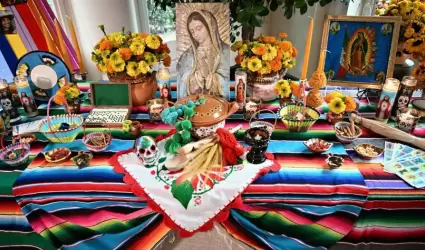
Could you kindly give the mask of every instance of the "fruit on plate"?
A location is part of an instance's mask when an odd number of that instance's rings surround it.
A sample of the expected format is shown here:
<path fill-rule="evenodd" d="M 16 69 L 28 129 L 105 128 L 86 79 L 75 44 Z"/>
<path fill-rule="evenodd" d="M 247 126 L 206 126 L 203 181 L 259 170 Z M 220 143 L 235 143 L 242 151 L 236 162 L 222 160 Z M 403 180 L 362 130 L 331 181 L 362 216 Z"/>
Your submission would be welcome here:
<path fill-rule="evenodd" d="M 315 152 L 324 152 L 330 149 L 331 148 L 333 144 L 317 138 L 313 138 L 303 143 L 312 151 Z"/>

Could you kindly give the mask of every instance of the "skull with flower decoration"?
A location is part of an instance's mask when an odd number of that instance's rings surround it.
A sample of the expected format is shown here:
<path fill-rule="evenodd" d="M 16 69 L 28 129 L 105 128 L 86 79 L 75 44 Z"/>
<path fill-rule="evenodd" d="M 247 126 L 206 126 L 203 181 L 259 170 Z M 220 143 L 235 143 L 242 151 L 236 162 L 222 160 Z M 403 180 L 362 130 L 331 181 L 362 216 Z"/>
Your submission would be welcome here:
<path fill-rule="evenodd" d="M 146 136 L 142 136 L 136 140 L 134 147 L 134 150 L 137 156 L 142 162 L 146 166 L 150 165 L 154 165 L 157 160 L 159 152 L 158 153 L 158 148 L 155 142 L 152 137 Z"/>

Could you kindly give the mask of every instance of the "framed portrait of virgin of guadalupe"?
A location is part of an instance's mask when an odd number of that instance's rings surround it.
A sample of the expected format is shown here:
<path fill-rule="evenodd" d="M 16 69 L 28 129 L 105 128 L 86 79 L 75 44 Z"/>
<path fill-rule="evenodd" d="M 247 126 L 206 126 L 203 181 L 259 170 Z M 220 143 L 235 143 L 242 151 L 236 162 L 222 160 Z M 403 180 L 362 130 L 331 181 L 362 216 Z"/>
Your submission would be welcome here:
<path fill-rule="evenodd" d="M 179 98 L 195 94 L 208 94 L 222 97 L 228 100 L 230 93 L 230 61 L 230 36 L 229 7 L 228 3 L 182 3 L 176 5 L 176 15 L 177 55 L 178 61 L 177 65 L 178 97 Z"/>

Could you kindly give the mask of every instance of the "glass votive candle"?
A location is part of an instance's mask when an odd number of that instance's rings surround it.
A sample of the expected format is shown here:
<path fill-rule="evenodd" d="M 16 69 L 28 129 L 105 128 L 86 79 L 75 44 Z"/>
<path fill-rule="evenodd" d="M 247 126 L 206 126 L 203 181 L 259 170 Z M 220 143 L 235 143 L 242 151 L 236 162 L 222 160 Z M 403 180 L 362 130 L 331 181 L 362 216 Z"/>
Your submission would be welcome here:
<path fill-rule="evenodd" d="M 398 109 L 396 118 L 395 123 L 395 127 L 405 132 L 409 133 L 413 133 L 416 127 L 421 116 L 418 110 L 411 108 L 402 108 Z"/>

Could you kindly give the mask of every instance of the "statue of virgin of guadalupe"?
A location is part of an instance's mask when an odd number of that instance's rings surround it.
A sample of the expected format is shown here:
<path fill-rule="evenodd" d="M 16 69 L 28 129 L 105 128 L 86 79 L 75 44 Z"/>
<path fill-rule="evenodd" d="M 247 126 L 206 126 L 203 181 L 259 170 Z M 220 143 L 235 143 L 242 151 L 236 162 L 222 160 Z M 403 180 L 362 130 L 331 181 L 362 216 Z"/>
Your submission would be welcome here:
<path fill-rule="evenodd" d="M 229 45 L 223 42 L 220 37 L 219 28 L 216 19 L 211 12 L 204 10 L 198 11 L 193 11 L 188 17 L 186 27 L 188 33 L 191 41 L 191 46 L 182 55 L 179 60 L 177 65 L 178 77 L 178 86 L 179 98 L 195 94 L 208 94 L 223 97 L 229 99 L 229 65 L 230 49 Z"/>

